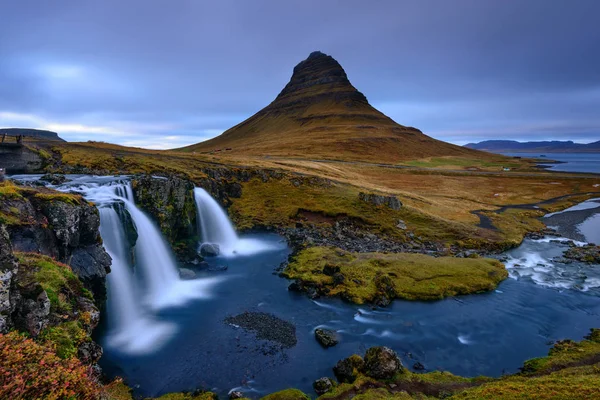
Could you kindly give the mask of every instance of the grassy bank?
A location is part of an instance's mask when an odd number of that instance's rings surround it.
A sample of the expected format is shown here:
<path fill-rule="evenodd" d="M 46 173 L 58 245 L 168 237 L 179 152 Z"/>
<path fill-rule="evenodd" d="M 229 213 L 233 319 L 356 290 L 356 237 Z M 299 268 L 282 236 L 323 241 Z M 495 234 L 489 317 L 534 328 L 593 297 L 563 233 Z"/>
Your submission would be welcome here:
<path fill-rule="evenodd" d="M 383 295 L 390 300 L 396 298 L 410 300 L 433 300 L 451 296 L 475 293 L 492 290 L 508 275 L 502 264 L 496 260 L 480 258 L 475 259 L 446 257 L 435 258 L 427 255 L 402 253 L 393 254 L 373 253 L 352 253 L 333 248 L 321 247 L 314 247 L 303 250 L 292 259 L 284 271 L 287 278 L 300 280 L 306 284 L 314 285 L 329 296 L 339 296 L 359 304 L 374 301 Z"/>

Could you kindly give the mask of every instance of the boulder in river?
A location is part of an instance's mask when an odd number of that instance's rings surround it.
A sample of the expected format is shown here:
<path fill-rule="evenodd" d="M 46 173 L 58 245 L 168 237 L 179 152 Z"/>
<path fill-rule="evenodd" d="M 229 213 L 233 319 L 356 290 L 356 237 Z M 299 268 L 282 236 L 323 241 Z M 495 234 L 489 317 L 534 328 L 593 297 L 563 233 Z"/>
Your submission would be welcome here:
<path fill-rule="evenodd" d="M 179 271 L 180 278 L 184 280 L 188 280 L 193 279 L 196 277 L 196 273 L 193 270 L 185 268 L 180 268 Z"/>
<path fill-rule="evenodd" d="M 218 256 L 220 253 L 220 246 L 217 244 L 205 243 L 201 245 L 200 250 L 200 254 L 203 256 L 211 257 Z"/>
<path fill-rule="evenodd" d="M 315 330 L 315 338 L 322 346 L 326 348 L 335 346 L 339 341 L 338 337 L 336 332 L 332 330 L 319 328 Z"/>

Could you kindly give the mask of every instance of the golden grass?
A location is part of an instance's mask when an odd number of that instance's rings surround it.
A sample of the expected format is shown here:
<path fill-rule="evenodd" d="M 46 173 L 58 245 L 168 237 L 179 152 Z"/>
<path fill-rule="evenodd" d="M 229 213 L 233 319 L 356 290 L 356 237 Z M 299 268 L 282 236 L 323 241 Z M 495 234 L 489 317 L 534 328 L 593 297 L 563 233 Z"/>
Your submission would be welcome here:
<path fill-rule="evenodd" d="M 542 207 L 552 212 L 565 208 L 592 196 L 576 196 L 577 192 L 600 192 L 594 185 L 600 183 L 599 176 L 565 173 L 556 173 L 532 169 L 529 160 L 509 159 L 520 166 L 510 171 L 470 171 L 449 169 L 453 164 L 465 166 L 477 162 L 472 156 L 435 157 L 436 168 L 409 167 L 401 168 L 364 162 L 324 161 L 294 157 L 259 157 L 222 152 L 218 154 L 199 154 L 131 148 L 103 143 L 64 143 L 48 142 L 55 154 L 59 154 L 64 165 L 98 170 L 105 173 L 173 173 L 197 182 L 206 177 L 204 168 L 219 167 L 280 170 L 287 176 L 280 180 L 245 182 L 242 198 L 233 200 L 231 212 L 241 229 L 265 225 L 291 225 L 300 209 L 322 212 L 328 215 L 344 214 L 362 219 L 365 223 L 375 226 L 374 231 L 385 232 L 401 237 L 402 232 L 394 232 L 395 218 L 403 219 L 414 233 L 424 239 L 446 242 L 467 240 L 518 243 L 522 238 L 523 233 L 540 227 L 535 215 L 525 210 L 513 210 L 509 213 L 495 214 L 490 213 L 506 205 L 533 204 L 556 197 L 568 195 L 574 196 Z M 398 196 L 405 206 L 400 213 L 374 212 L 355 202 L 358 191 L 380 192 Z M 303 185 L 296 189 L 288 180 L 298 174 L 331 179 L 335 184 L 326 188 Z M 473 214 L 473 210 L 486 210 L 501 230 L 497 232 L 476 228 L 480 218 Z M 496 170 L 496 162 L 502 163 L 503 157 L 490 154 L 478 164 L 491 163 Z"/>

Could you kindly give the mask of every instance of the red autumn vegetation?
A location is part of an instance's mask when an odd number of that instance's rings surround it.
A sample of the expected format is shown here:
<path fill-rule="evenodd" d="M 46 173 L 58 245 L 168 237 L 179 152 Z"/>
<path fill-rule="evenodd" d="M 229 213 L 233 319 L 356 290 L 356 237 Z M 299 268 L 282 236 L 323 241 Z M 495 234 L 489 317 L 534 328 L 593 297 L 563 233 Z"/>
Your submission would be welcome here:
<path fill-rule="evenodd" d="M 91 378 L 89 367 L 84 366 L 76 358 L 60 359 L 51 348 L 40 344 L 15 332 L 0 335 L 0 399 L 36 399 L 40 398 L 53 400 L 72 399 L 97 399 L 101 391 L 100 386 Z"/>

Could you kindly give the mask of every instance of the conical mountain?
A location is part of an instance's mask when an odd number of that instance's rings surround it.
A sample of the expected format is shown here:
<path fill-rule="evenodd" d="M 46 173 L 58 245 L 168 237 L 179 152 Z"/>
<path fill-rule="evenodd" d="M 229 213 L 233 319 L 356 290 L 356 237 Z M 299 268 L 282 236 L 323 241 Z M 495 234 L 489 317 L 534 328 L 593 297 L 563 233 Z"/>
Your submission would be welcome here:
<path fill-rule="evenodd" d="M 317 51 L 312 53 L 295 67 L 290 81 L 273 102 L 246 120 L 213 139 L 183 148 L 182 151 L 208 152 L 218 150 L 233 154 L 253 156 L 274 156 L 380 162 L 392 163 L 405 160 L 434 156 L 447 156 L 482 155 L 482 153 L 433 139 L 415 128 L 402 126 L 371 106 L 366 97 L 351 84 L 342 66 L 332 57 Z"/>

